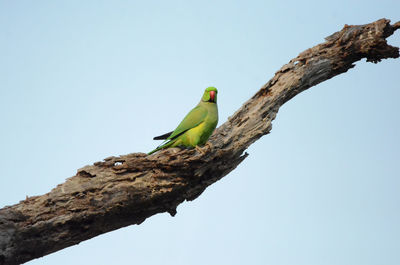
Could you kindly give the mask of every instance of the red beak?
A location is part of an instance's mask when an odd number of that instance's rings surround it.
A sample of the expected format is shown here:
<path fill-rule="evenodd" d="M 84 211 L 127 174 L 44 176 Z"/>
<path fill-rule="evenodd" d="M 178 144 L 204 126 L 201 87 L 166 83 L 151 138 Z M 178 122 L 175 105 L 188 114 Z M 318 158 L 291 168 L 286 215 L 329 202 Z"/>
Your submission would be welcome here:
<path fill-rule="evenodd" d="M 215 91 L 210 91 L 210 101 L 215 102 Z"/>

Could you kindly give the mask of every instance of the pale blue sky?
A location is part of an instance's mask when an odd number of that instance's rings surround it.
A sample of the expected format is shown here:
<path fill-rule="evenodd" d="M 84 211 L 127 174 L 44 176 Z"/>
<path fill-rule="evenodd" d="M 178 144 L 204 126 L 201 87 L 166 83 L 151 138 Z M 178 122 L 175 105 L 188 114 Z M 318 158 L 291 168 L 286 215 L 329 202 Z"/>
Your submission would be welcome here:
<path fill-rule="evenodd" d="M 11 205 L 28 196 L 44 194 L 75 173 L 77 169 L 112 155 L 149 151 L 157 145 L 151 137 L 174 129 L 183 117 L 198 101 L 205 86 L 217 86 L 221 124 L 266 82 L 280 67 L 305 49 L 322 42 L 323 38 L 342 28 L 344 24 L 365 24 L 384 17 L 400 22 L 400 4 L 398 0 L 362 1 L 165 1 L 13 1 L 0 1 L 0 165 L 1 169 L 0 206 Z M 282 108 L 273 124 L 273 131 L 248 149 L 250 155 L 235 171 L 206 190 L 197 200 L 181 204 L 174 219 L 167 214 L 154 215 L 139 226 L 130 226 L 98 237 L 29 263 L 34 264 L 174 264 L 187 264 L 356 265 L 400 265 L 400 132 L 399 103 L 400 59 L 384 61 L 376 65 L 362 61 L 352 70 L 310 89 L 293 99 Z M 393 45 L 400 46 L 400 31 L 388 41 Z"/>

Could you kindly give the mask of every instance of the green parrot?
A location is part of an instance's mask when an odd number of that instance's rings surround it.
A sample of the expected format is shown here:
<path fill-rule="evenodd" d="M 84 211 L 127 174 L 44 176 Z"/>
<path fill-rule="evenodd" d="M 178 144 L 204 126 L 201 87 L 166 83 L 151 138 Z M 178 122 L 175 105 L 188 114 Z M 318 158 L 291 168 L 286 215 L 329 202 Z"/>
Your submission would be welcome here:
<path fill-rule="evenodd" d="M 152 138 L 155 140 L 166 140 L 162 144 L 147 154 L 149 155 L 159 150 L 172 147 L 180 146 L 191 147 L 195 147 L 198 145 L 204 145 L 213 132 L 217 125 L 218 121 L 217 95 L 218 91 L 215 87 L 207 87 L 198 105 L 189 112 L 174 131 Z"/>

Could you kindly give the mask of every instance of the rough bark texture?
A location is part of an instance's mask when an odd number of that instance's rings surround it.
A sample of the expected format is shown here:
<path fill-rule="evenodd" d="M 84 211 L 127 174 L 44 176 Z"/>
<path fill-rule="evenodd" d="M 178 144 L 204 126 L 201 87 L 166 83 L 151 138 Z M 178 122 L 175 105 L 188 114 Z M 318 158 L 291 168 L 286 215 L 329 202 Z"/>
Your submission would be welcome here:
<path fill-rule="evenodd" d="M 390 20 L 382 19 L 370 24 L 355 26 L 346 26 L 341 30 L 326 38 L 325 42 L 303 52 L 280 69 L 271 80 L 267 83 L 216 131 L 202 151 L 175 148 L 164 150 L 149 156 L 143 153 L 136 153 L 109 158 L 78 170 L 77 174 L 45 195 L 28 198 L 15 205 L 6 207 L 0 210 L 0 264 L 19 264 L 78 243 L 109 231 L 133 224 L 139 224 L 156 213 L 167 212 L 175 216 L 177 206 L 184 201 L 195 199 L 210 185 L 226 175 L 248 156 L 244 151 L 254 142 L 271 130 L 271 124 L 281 105 L 306 89 L 354 67 L 353 63 L 363 58 L 376 63 L 382 59 L 399 57 L 399 48 L 387 45 L 386 38 L 400 27 L 400 22 L 390 26 Z"/>

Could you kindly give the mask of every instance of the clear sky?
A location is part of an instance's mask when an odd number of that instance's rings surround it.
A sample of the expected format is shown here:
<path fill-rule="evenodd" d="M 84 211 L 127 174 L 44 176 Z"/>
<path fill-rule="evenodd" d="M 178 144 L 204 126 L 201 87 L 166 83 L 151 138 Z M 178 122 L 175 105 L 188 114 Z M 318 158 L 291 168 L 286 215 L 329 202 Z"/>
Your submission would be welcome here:
<path fill-rule="evenodd" d="M 2 0 L 0 4 L 0 165 L 1 169 L 0 206 L 11 205 L 29 196 L 44 194 L 75 173 L 77 169 L 112 155 L 151 151 L 157 144 L 151 137 L 173 130 L 186 113 L 197 104 L 205 87 L 213 85 L 219 89 L 220 125 L 265 83 L 284 64 L 304 50 L 323 41 L 325 37 L 339 30 L 346 24 L 365 24 L 384 17 L 400 22 L 400 0 L 364 1 L 156 1 L 20 1 Z M 168 213 L 153 216 L 140 225 L 131 226 L 111 232 L 29 263 L 34 264 L 150 264 L 184 265 L 217 264 L 326 265 L 348 264 L 357 265 L 400 265 L 400 105 L 400 59 L 384 61 L 376 65 L 362 61 L 352 70 L 308 90 L 283 106 L 274 122 L 271 133 L 255 143 L 248 150 L 250 156 L 233 172 L 207 189 L 197 200 L 181 204 L 174 219 Z M 400 46 L 400 31 L 388 41 L 393 45 Z"/>

